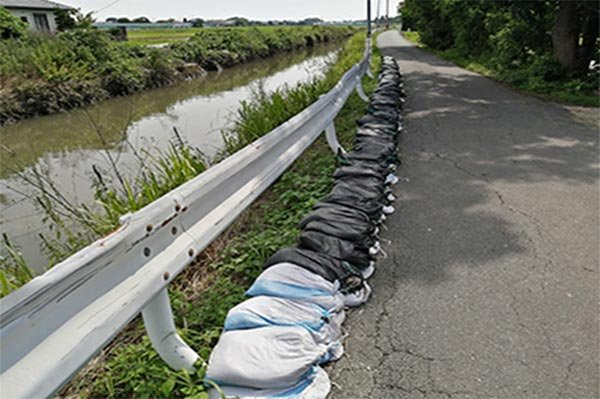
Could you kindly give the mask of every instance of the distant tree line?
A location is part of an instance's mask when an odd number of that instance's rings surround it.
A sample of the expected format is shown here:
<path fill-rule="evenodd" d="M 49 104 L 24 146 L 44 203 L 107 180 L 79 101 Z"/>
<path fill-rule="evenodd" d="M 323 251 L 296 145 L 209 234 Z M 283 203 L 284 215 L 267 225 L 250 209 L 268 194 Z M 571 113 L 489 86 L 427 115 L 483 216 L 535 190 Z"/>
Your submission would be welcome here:
<path fill-rule="evenodd" d="M 317 25 L 325 23 L 322 19 L 314 17 L 297 21 L 291 20 L 281 20 L 263 21 L 251 20 L 238 16 L 220 20 L 205 20 L 201 18 L 183 18 L 180 22 L 186 22 L 192 24 L 193 27 L 214 26 L 254 26 L 277 25 L 296 25 L 300 26 L 311 25 Z M 105 21 L 109 23 L 153 23 L 150 19 L 144 16 L 131 19 L 127 17 L 108 17 Z M 153 22 L 158 23 L 173 23 L 178 21 L 174 18 L 170 18 L 168 19 L 160 19 Z"/>
<path fill-rule="evenodd" d="M 540 73 L 548 80 L 585 75 L 591 60 L 599 60 L 599 1 L 561 0 L 406 0 L 398 6 L 402 18 L 403 28 L 418 31 L 422 42 L 432 48 L 440 50 L 454 50 L 464 55 L 488 58 L 497 68 L 508 70 L 512 69 L 533 68 L 532 73 Z"/>

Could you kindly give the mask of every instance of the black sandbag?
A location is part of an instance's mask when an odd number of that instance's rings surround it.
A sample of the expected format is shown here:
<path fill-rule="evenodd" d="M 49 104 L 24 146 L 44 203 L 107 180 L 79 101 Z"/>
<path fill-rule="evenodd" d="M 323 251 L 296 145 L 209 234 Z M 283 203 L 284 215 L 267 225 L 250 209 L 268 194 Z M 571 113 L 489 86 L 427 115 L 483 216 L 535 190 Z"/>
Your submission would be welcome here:
<path fill-rule="evenodd" d="M 332 213 L 328 210 L 315 210 L 299 223 L 300 230 L 314 230 L 340 238 L 355 242 L 370 242 L 370 237 L 374 236 L 376 232 L 375 224 L 368 220 L 361 220 L 355 217 L 350 217 L 346 216 L 342 217 L 332 217 Z"/>
<path fill-rule="evenodd" d="M 371 127 L 370 124 L 357 129 L 355 138 L 355 142 L 360 142 L 371 143 L 369 142 L 378 143 L 387 146 L 397 147 L 397 141 L 399 130 L 395 129 L 382 129 L 375 127 Z"/>
<path fill-rule="evenodd" d="M 374 139 L 372 140 L 364 140 L 359 143 L 355 145 L 353 152 L 363 152 L 361 153 L 369 152 L 377 154 L 386 155 L 392 155 L 396 152 L 397 148 L 396 144 L 387 140 L 383 141 L 374 140 Z"/>
<path fill-rule="evenodd" d="M 370 104 L 375 104 L 383 106 L 395 106 L 398 104 L 398 100 L 395 96 L 391 94 L 383 93 L 380 91 L 372 95 L 370 99 Z"/>
<path fill-rule="evenodd" d="M 382 209 L 384 204 L 376 200 L 358 200 L 347 196 L 342 194 L 330 194 L 325 197 L 319 202 L 324 203 L 335 204 L 345 206 L 362 211 L 369 215 L 372 219 L 376 220 L 380 218 L 383 213 Z"/>
<path fill-rule="evenodd" d="M 378 200 L 383 203 L 384 197 L 386 193 L 386 188 L 378 184 L 373 184 L 363 183 L 360 178 L 353 180 L 336 181 L 330 193 L 333 194 L 342 194 L 354 198 L 362 200 Z"/>
<path fill-rule="evenodd" d="M 323 233 L 347 240 L 357 242 L 367 237 L 373 236 L 376 231 L 375 224 L 368 218 L 363 218 L 358 215 L 347 212 L 343 209 L 315 209 L 298 224 L 301 230 L 317 230 Z"/>
<path fill-rule="evenodd" d="M 364 279 L 358 268 L 347 262 L 334 258 L 323 253 L 319 253 L 305 248 L 291 247 L 287 247 L 278 251 L 267 260 L 264 265 L 264 269 L 280 263 L 290 263 L 301 267 L 322 277 L 331 282 L 338 281 L 340 282 L 342 292 L 351 292 L 363 288 Z"/>
<path fill-rule="evenodd" d="M 335 180 L 334 187 L 338 186 L 343 189 L 362 196 L 366 198 L 375 197 L 375 195 L 382 197 L 386 195 L 391 189 L 380 179 L 375 178 L 359 177 L 346 176 Z"/>
<path fill-rule="evenodd" d="M 399 162 L 397 155 L 393 154 L 382 154 L 363 152 L 358 152 L 352 151 L 344 154 L 345 159 L 351 163 L 356 162 L 372 162 L 377 163 L 383 166 L 386 166 L 390 164 L 398 164 Z"/>
<path fill-rule="evenodd" d="M 305 224 L 314 220 L 339 220 L 348 221 L 349 223 L 364 224 L 368 224 L 373 225 L 373 221 L 365 214 L 345 207 L 323 207 L 319 209 L 315 209 L 299 223 L 299 227 L 302 229 Z"/>
<path fill-rule="evenodd" d="M 322 199 L 321 203 L 326 203 L 342 205 L 365 212 L 368 215 L 374 220 L 380 219 L 383 212 L 382 209 L 384 205 L 378 200 L 368 199 L 364 199 L 350 196 L 346 193 L 340 192 L 342 193 L 331 193 Z"/>
<path fill-rule="evenodd" d="M 394 142 L 396 142 L 400 132 L 401 131 L 397 129 L 402 126 L 398 126 L 394 129 L 390 128 L 385 128 L 373 126 L 369 123 L 357 128 L 356 135 L 356 139 L 364 138 L 369 137 L 382 137 Z"/>
<path fill-rule="evenodd" d="M 375 109 L 368 107 L 367 106 L 367 111 L 369 114 L 388 122 L 392 123 L 395 125 L 397 123 L 399 114 L 396 110 L 383 110 Z"/>
<path fill-rule="evenodd" d="M 396 158 L 396 160 L 391 162 L 383 162 L 379 159 L 365 159 L 358 154 L 352 152 L 346 153 L 338 157 L 338 164 L 345 166 L 357 166 L 362 167 L 369 168 L 375 171 L 383 176 L 387 176 L 391 171 L 393 171 L 400 162 L 400 160 Z"/>
<path fill-rule="evenodd" d="M 325 254 L 341 261 L 346 261 L 362 270 L 368 267 L 373 259 L 369 252 L 369 248 L 360 244 L 334 237 L 315 231 L 303 231 L 299 238 L 299 242 L 301 247 L 320 253 Z"/>
<path fill-rule="evenodd" d="M 362 117 L 357 121 L 358 128 L 373 129 L 386 131 L 392 134 L 396 134 L 398 127 L 399 121 L 392 123 L 376 118 L 369 114 L 366 116 L 374 119 L 369 119 Z"/>
<path fill-rule="evenodd" d="M 390 121 L 383 119 L 371 114 L 365 114 L 356 121 L 358 126 L 364 126 L 368 124 L 372 126 L 376 125 L 377 126 L 381 126 L 381 128 L 396 129 L 396 121 Z"/>
<path fill-rule="evenodd" d="M 318 220 L 310 220 L 303 224 L 302 229 L 304 231 L 317 231 L 335 237 L 368 246 L 372 246 L 376 240 L 373 237 L 376 231 L 374 225 L 370 223 L 361 223 L 338 219 L 339 220 L 323 219 Z"/>
<path fill-rule="evenodd" d="M 373 178 L 381 180 L 383 182 L 385 178 L 382 174 L 370 168 L 359 166 L 343 166 L 337 168 L 334 173 L 333 176 L 334 179 L 341 179 L 349 177 L 356 177 Z"/>
<path fill-rule="evenodd" d="M 329 209 L 333 209 L 335 212 L 340 211 L 345 213 L 349 213 L 356 214 L 356 217 L 365 218 L 370 221 L 375 225 L 381 223 L 381 211 L 373 215 L 370 214 L 363 210 L 340 204 L 322 201 L 320 201 L 313 206 L 313 210 Z"/>
<path fill-rule="evenodd" d="M 388 145 L 392 147 L 395 152 L 397 148 L 397 143 L 395 137 L 387 135 L 388 136 L 366 135 L 362 135 L 364 134 L 359 135 L 357 134 L 355 138 L 355 147 L 362 145 L 368 145 L 372 143 L 383 145 Z"/>

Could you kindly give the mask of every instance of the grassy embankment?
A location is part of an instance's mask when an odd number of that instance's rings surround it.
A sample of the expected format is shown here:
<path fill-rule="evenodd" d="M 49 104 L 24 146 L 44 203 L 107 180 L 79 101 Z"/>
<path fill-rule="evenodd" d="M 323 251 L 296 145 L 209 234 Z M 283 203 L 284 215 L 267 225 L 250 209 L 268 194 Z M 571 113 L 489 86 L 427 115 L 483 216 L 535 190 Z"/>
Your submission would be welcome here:
<path fill-rule="evenodd" d="M 29 35 L 21 39 L 4 39 L 0 41 L 0 124 L 9 123 L 34 116 L 48 114 L 79 107 L 111 97 L 125 95 L 138 91 L 163 86 L 222 67 L 226 67 L 285 51 L 308 47 L 321 43 L 342 39 L 354 31 L 349 27 L 270 27 L 202 28 L 187 40 L 177 42 L 163 48 L 150 48 L 146 46 L 112 41 L 108 32 L 96 30 L 76 30 L 64 32 L 52 37 Z"/>
<path fill-rule="evenodd" d="M 600 97 L 583 87 L 587 84 L 578 79 L 554 81 L 546 81 L 536 76 L 532 76 L 527 65 L 520 70 L 512 70 L 507 72 L 499 71 L 491 61 L 492 57 L 488 55 L 474 56 L 468 56 L 454 48 L 443 50 L 437 50 L 426 45 L 421 41 L 419 33 L 415 31 L 403 31 L 403 37 L 441 58 L 452 62 L 459 66 L 508 85 L 527 94 L 533 95 L 544 99 L 574 105 L 599 107 Z"/>
<path fill-rule="evenodd" d="M 332 183 L 332 173 L 335 167 L 335 157 L 321 137 L 284 174 L 278 181 L 238 218 L 236 222 L 200 255 L 196 263 L 186 269 L 171 286 L 170 294 L 177 325 L 188 343 L 206 360 L 220 333 L 226 312 L 233 306 L 243 300 L 245 291 L 260 272 L 262 264 L 277 249 L 294 243 L 298 234 L 297 224 L 310 210 L 313 204 L 330 190 Z M 172 371 L 161 361 L 151 346 L 140 321 L 136 320 L 62 392 L 67 396 L 88 397 L 181 397 L 206 398 L 203 383 L 204 368 L 199 364 L 198 371 L 192 374 Z M 322 79 L 277 92 L 271 96 L 258 95 L 255 101 L 245 103 L 234 127 L 228 135 L 228 153 L 233 152 L 269 131 L 317 99 L 319 95 L 330 89 L 347 69 L 361 58 L 364 44 L 364 33 L 359 33 L 350 39 L 337 61 Z M 363 114 L 366 105 L 353 93 L 335 121 L 342 145 L 351 146 L 355 127 L 354 120 Z M 375 80 L 364 77 L 365 90 L 370 93 L 375 85 Z M 121 194 L 114 194 L 120 204 L 126 204 L 128 199 Z M 375 69 L 379 68 L 379 57 L 374 53 Z"/>

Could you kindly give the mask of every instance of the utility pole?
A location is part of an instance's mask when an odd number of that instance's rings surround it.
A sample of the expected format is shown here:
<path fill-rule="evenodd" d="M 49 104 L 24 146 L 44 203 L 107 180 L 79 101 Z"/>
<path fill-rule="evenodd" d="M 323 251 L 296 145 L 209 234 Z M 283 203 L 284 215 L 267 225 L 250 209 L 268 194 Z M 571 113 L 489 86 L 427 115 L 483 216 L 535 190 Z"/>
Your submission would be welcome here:
<path fill-rule="evenodd" d="M 386 0 L 386 28 L 389 29 L 389 0 Z"/>
<path fill-rule="evenodd" d="M 371 1 L 369 0 L 367 0 L 367 37 L 371 37 Z"/>

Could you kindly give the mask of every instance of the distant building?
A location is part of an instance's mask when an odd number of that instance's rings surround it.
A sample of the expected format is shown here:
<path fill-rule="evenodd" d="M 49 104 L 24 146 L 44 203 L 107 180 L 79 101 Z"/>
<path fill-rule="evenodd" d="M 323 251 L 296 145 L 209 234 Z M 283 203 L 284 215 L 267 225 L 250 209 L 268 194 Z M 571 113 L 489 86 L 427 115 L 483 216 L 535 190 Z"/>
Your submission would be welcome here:
<path fill-rule="evenodd" d="M 0 0 L 0 6 L 4 7 L 13 15 L 19 18 L 28 25 L 30 29 L 36 32 L 47 33 L 54 33 L 57 29 L 55 18 L 54 11 L 58 9 L 73 9 L 71 7 L 50 1 L 44 0 Z"/>

